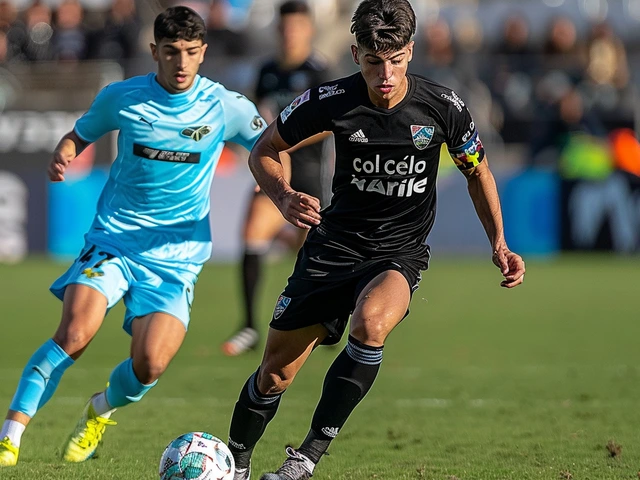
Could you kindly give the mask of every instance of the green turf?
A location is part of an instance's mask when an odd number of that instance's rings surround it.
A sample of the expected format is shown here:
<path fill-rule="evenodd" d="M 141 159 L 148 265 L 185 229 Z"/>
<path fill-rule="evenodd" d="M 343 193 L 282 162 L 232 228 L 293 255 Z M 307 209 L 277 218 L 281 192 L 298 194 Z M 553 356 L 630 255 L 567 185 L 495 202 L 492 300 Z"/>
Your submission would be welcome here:
<path fill-rule="evenodd" d="M 383 367 L 373 390 L 354 414 L 313 476 L 319 479 L 436 479 L 441 480 L 592 479 L 637 479 L 640 468 L 640 258 L 597 257 L 566 257 L 552 262 L 529 261 L 526 285 L 510 292 L 499 287 L 499 272 L 488 262 L 436 258 L 414 297 L 411 315 L 388 340 Z M 190 333 L 184 346 L 161 381 L 140 404 L 120 410 L 114 417 L 120 425 L 109 429 L 100 458 L 81 465 L 64 465 L 58 458 L 60 448 L 88 396 L 102 388 L 112 367 L 128 354 L 128 338 L 121 329 L 122 308 L 113 311 L 85 355 L 66 375 L 53 399 L 34 420 L 24 436 L 20 466 L 0 471 L 1 480 L 156 479 L 157 462 L 167 442 L 185 431 L 204 430 L 226 439 L 231 411 L 241 385 L 260 360 L 259 352 L 230 360 L 219 353 L 219 344 L 239 322 L 238 277 L 234 266 L 208 266 L 201 275 L 196 292 Z M 35 259 L 17 266 L 0 266 L 1 317 L 0 352 L 0 410 L 6 409 L 27 357 L 56 329 L 61 306 L 47 291 L 48 285 L 66 266 Z M 256 450 L 254 464 L 256 474 L 279 466 L 285 445 L 299 443 L 308 427 L 324 374 L 338 349 L 317 350 L 283 399 L 279 413 Z M 291 267 L 291 260 L 272 266 L 260 302 L 265 323 Z M 607 449 L 609 441 L 622 448 L 613 458 Z"/>

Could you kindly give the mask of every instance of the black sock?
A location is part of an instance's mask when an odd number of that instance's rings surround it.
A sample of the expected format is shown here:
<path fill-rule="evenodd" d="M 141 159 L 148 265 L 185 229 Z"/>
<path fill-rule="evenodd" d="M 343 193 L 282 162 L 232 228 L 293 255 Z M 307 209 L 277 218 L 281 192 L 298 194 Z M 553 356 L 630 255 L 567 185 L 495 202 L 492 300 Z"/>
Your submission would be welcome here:
<path fill-rule="evenodd" d="M 257 371 L 244 384 L 234 410 L 230 426 L 229 443 L 229 448 L 233 454 L 237 468 L 248 468 L 253 449 L 263 434 L 268 424 L 276 414 L 280 400 L 282 394 L 274 395 L 264 395 L 259 392 L 257 385 Z"/>
<path fill-rule="evenodd" d="M 254 308 L 257 286 L 260 280 L 263 254 L 259 253 L 253 253 L 249 250 L 245 250 L 242 265 L 243 296 L 245 311 L 245 327 L 251 328 L 255 328 L 254 317 Z"/>
<path fill-rule="evenodd" d="M 316 464 L 328 448 L 330 443 L 337 435 L 354 409 L 365 396 L 373 384 L 379 370 L 382 359 L 383 347 L 373 347 L 363 344 L 350 335 L 347 346 L 338 356 L 326 374 L 321 397 L 314 414 L 310 432 L 298 450 Z"/>

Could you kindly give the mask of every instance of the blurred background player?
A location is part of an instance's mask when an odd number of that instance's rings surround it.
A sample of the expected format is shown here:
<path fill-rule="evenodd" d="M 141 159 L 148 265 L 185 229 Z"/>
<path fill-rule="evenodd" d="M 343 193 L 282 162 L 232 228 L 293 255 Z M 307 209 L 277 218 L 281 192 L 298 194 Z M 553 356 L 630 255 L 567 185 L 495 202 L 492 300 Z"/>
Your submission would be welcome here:
<path fill-rule="evenodd" d="M 329 80 L 331 76 L 326 62 L 313 49 L 314 26 L 309 5 L 302 0 L 291 0 L 280 4 L 278 31 L 280 49 L 276 57 L 266 62 L 260 70 L 255 95 L 257 105 L 262 116 L 269 124 L 298 95 L 313 86 Z M 222 344 L 222 351 L 231 357 L 255 348 L 259 341 L 259 332 L 255 324 L 255 302 L 261 277 L 264 259 L 274 239 L 279 236 L 293 249 L 297 250 L 306 236 L 306 230 L 299 229 L 292 231 L 278 210 L 267 196 L 258 190 L 252 193 L 245 220 L 243 233 L 244 249 L 241 265 L 244 318 L 240 330 Z M 291 187 L 320 199 L 323 208 L 328 204 L 333 155 L 331 141 L 328 134 L 319 137 L 317 141 L 282 157 L 284 161 L 290 160 Z"/>
<path fill-rule="evenodd" d="M 64 460 L 75 463 L 86 461 L 94 456 L 107 426 L 116 424 L 110 418 L 115 409 L 139 401 L 156 383 L 181 346 L 188 328 L 196 281 L 203 265 L 211 255 L 211 236 L 209 222 L 211 181 L 224 143 L 230 140 L 250 150 L 265 126 L 256 108 L 247 98 L 197 74 L 208 46 L 203 42 L 206 31 L 203 19 L 188 7 L 172 7 L 156 17 L 151 52 L 157 64 L 157 72 L 108 85 L 97 96 L 88 112 L 77 121 L 72 131 L 63 136 L 55 150 L 48 172 L 51 182 L 64 182 L 67 167 L 85 148 L 112 130 L 119 131 L 118 155 L 113 164 L 110 178 L 102 191 L 93 223 L 85 237 L 85 246 L 73 264 L 50 288 L 52 293 L 63 301 L 62 319 L 56 333 L 32 355 L 24 369 L 0 433 L 0 467 L 16 466 L 23 432 L 35 414 L 52 397 L 65 371 L 80 357 L 99 330 L 108 311 L 123 298 L 126 309 L 123 328 L 131 337 L 130 357 L 117 365 L 110 375 L 107 388 L 91 397 L 63 452 Z"/>

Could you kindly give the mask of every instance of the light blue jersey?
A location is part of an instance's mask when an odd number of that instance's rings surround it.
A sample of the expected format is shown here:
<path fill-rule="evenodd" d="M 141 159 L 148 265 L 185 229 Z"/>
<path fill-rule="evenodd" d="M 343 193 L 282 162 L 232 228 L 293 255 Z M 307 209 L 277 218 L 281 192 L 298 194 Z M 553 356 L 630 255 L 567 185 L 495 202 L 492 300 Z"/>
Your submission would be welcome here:
<path fill-rule="evenodd" d="M 110 175 L 98 202 L 96 217 L 86 239 L 89 243 L 111 246 L 130 257 L 145 262 L 149 261 L 174 267 L 178 264 L 203 264 L 211 255 L 211 239 L 208 215 L 210 208 L 209 193 L 214 172 L 225 141 L 230 141 L 251 149 L 265 126 L 254 105 L 247 98 L 203 77 L 196 76 L 193 86 L 185 93 L 170 94 L 157 82 L 156 74 L 152 73 L 109 85 L 100 92 L 87 113 L 76 122 L 75 131 L 80 138 L 93 143 L 110 130 L 118 130 L 118 155 L 111 168 Z"/>
<path fill-rule="evenodd" d="M 126 308 L 123 328 L 130 334 L 133 319 L 155 312 L 165 312 L 179 319 L 187 329 L 190 319 L 190 310 L 198 275 L 211 253 L 211 239 L 208 215 L 210 208 L 209 194 L 215 169 L 225 142 L 230 141 L 251 149 L 266 126 L 254 104 L 243 96 L 198 75 L 192 87 L 185 93 L 170 94 L 157 83 L 155 73 L 109 85 L 99 93 L 88 112 L 77 121 L 74 132 L 84 141 L 93 142 L 109 131 L 118 130 L 118 155 L 111 168 L 109 178 L 99 198 L 95 219 L 85 238 L 85 247 L 73 264 L 51 287 L 52 293 L 62 300 L 67 287 L 72 284 L 86 285 L 102 293 L 110 309 L 123 298 Z"/>

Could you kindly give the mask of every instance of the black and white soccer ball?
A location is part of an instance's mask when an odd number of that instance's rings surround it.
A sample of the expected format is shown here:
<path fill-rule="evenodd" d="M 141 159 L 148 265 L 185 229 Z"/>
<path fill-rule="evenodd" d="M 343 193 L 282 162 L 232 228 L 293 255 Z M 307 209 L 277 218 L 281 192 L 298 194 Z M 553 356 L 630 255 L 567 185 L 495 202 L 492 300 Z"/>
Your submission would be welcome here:
<path fill-rule="evenodd" d="M 171 441 L 165 450 L 160 460 L 159 471 L 160 480 L 233 480 L 234 474 L 234 459 L 226 444 L 218 438 L 205 432 L 191 432 L 182 435 Z"/>

